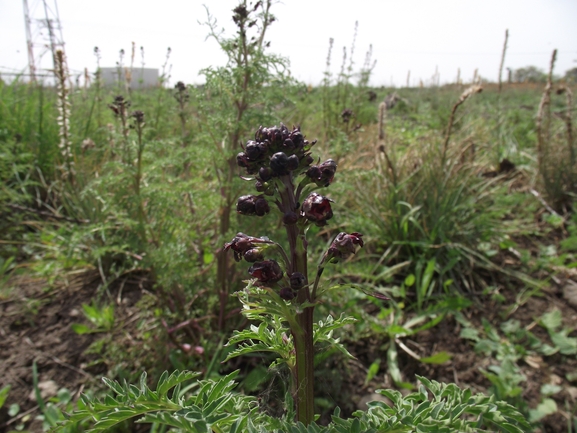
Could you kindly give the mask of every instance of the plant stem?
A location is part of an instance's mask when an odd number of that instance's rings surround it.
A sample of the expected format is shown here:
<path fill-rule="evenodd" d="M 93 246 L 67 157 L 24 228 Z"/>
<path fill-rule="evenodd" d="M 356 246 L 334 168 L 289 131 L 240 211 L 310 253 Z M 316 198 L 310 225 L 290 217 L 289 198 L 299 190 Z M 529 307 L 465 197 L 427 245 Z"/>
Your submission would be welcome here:
<path fill-rule="evenodd" d="M 297 326 L 291 326 L 291 331 L 294 343 L 296 363 L 294 382 L 296 386 L 296 395 L 294 396 L 296 404 L 297 420 L 306 425 L 310 424 L 314 418 L 314 358 L 313 335 L 313 318 L 314 306 L 309 306 L 297 314 Z M 299 272 L 306 277 L 305 287 L 299 290 L 297 297 L 297 303 L 301 305 L 312 302 L 310 290 L 308 285 L 306 239 L 303 226 L 297 224 L 285 225 L 290 249 L 290 267 L 287 272 Z M 291 176 L 290 174 L 280 178 L 285 187 L 280 193 L 283 207 L 285 211 L 298 212 L 297 203 Z"/>

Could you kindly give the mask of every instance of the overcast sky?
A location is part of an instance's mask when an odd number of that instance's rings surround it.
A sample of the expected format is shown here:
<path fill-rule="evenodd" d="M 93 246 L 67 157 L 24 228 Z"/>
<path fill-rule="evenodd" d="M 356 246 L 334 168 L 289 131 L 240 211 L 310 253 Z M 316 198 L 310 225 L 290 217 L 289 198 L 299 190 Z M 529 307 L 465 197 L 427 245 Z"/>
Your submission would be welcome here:
<path fill-rule="evenodd" d="M 335 39 L 332 60 L 332 72 L 339 73 L 343 47 L 351 47 L 356 20 L 358 28 L 354 57 L 356 71 L 362 66 L 366 51 L 373 45 L 373 59 L 377 61 L 371 80 L 371 85 L 404 85 L 411 70 L 411 85 L 430 81 L 438 66 L 441 83 L 454 81 L 459 67 L 463 78 L 470 81 L 477 67 L 481 76 L 496 81 L 505 31 L 509 30 L 509 41 L 505 67 L 516 68 L 533 65 L 546 71 L 553 48 L 559 49 L 555 71 L 558 75 L 577 66 L 577 0 L 353 0 L 284 0 L 274 5 L 272 11 L 278 20 L 270 28 L 267 39 L 271 41 L 270 52 L 290 58 L 292 75 L 306 83 L 316 85 L 322 81 L 330 38 Z M 206 21 L 205 5 L 229 34 L 234 31 L 231 11 L 238 2 L 234 0 L 92 0 L 57 0 L 69 66 L 72 71 L 95 70 L 96 64 L 93 49 L 98 45 L 102 55 L 101 66 L 115 66 L 120 48 L 125 50 L 127 63 L 133 41 L 137 46 L 136 67 L 141 65 L 139 47 L 144 46 L 146 68 L 162 68 L 168 46 L 173 50 L 168 63 L 172 65 L 171 82 L 201 83 L 199 72 L 204 67 L 224 64 L 225 59 L 214 40 L 206 38 L 208 28 L 198 23 Z M 0 73 L 23 71 L 28 62 L 22 0 L 0 0 Z M 27 0 L 33 18 L 44 18 L 42 0 Z M 51 58 L 46 54 L 42 66 L 50 67 Z M 35 40 L 40 43 L 43 39 L 36 34 Z M 41 53 L 42 47 L 36 47 L 36 53 Z M 46 0 L 52 6 L 56 0 Z"/>

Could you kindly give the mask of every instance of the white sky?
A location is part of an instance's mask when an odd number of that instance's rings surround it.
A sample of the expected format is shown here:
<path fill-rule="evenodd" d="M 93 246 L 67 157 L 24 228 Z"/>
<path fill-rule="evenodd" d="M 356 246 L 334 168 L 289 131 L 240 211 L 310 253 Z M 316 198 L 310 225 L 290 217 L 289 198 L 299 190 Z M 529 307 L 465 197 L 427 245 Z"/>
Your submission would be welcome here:
<path fill-rule="evenodd" d="M 533 65 L 546 71 L 553 48 L 559 49 L 555 71 L 558 75 L 577 66 L 577 0 L 571 0 L 334 0 L 284 0 L 273 6 L 272 12 L 278 19 L 271 27 L 267 39 L 271 41 L 270 52 L 289 57 L 293 75 L 306 83 L 316 85 L 322 81 L 330 36 L 335 39 L 332 60 L 332 71 L 336 74 L 340 69 L 343 45 L 350 48 L 356 20 L 359 24 L 354 58 L 357 72 L 362 65 L 369 45 L 373 45 L 373 58 L 378 63 L 371 78 L 371 85 L 404 85 L 410 69 L 412 85 L 429 81 L 438 66 L 441 83 L 455 80 L 459 67 L 463 79 L 471 79 L 476 68 L 482 76 L 496 81 L 505 31 L 509 28 L 509 41 L 505 67 L 516 68 Z M 213 39 L 205 40 L 208 28 L 197 23 L 206 21 L 205 4 L 230 35 L 234 30 L 231 11 L 237 0 L 57 0 L 70 69 L 74 71 L 96 70 L 93 48 L 98 45 L 102 54 L 101 66 L 115 66 L 120 48 L 126 50 L 125 65 L 129 62 L 132 41 L 136 42 L 137 52 L 134 66 L 141 66 L 139 47 L 144 46 L 146 67 L 160 68 L 164 62 L 167 47 L 171 47 L 172 83 L 179 80 L 189 83 L 203 82 L 198 70 L 211 65 L 223 65 L 226 60 Z M 0 0 L 0 73 L 22 71 L 28 63 L 22 0 Z M 43 18 L 42 0 L 27 0 L 33 17 Z M 50 67 L 50 55 L 45 55 L 43 66 Z M 46 0 L 50 6 L 56 0 Z"/>

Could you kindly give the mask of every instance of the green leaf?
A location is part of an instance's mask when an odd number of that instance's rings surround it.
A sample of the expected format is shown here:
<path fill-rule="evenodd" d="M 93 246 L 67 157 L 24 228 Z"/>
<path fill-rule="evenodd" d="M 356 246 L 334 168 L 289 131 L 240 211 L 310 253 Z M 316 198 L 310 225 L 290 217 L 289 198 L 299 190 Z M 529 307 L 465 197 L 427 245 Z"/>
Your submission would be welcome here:
<path fill-rule="evenodd" d="M 208 251 L 205 251 L 203 255 L 203 261 L 206 266 L 214 261 L 214 254 Z"/>
<path fill-rule="evenodd" d="M 567 355 L 572 355 L 577 354 L 577 338 L 569 337 L 567 335 L 568 330 L 563 330 L 559 332 L 550 332 L 550 337 L 552 341 L 559 349 L 560 353 Z"/>
<path fill-rule="evenodd" d="M 479 332 L 477 329 L 471 328 L 463 328 L 460 333 L 460 338 L 469 339 L 476 341 L 479 341 Z"/>
<path fill-rule="evenodd" d="M 549 415 L 557 412 L 557 405 L 554 400 L 549 398 L 545 398 L 537 407 L 536 409 L 531 409 L 529 412 L 529 420 L 532 422 L 536 422 Z"/>
<path fill-rule="evenodd" d="M 366 379 L 365 380 L 365 384 L 368 384 L 378 373 L 381 361 L 380 359 L 376 359 L 369 367 L 367 373 Z"/>
<path fill-rule="evenodd" d="M 8 411 L 8 415 L 12 417 L 16 416 L 19 412 L 20 411 L 20 407 L 19 404 L 15 403 L 10 405 Z"/>
<path fill-rule="evenodd" d="M 540 320 L 540 324 L 548 330 L 553 331 L 560 327 L 562 323 L 562 319 L 561 312 L 557 309 L 553 310 L 553 311 L 543 314 Z"/>
<path fill-rule="evenodd" d="M 71 325 L 72 330 L 76 333 L 80 335 L 87 334 L 92 332 L 92 329 L 86 325 L 84 324 L 76 324 L 76 323 Z"/>
<path fill-rule="evenodd" d="M 559 393 L 563 388 L 560 386 L 552 384 L 543 384 L 540 391 L 542 395 L 549 396 Z"/>
<path fill-rule="evenodd" d="M 405 286 L 410 287 L 414 285 L 416 279 L 414 274 L 410 274 L 405 278 L 404 282 Z"/>
<path fill-rule="evenodd" d="M 6 400 L 8 395 L 11 388 L 11 385 L 7 385 L 0 390 L 0 408 L 2 408 Z"/>
<path fill-rule="evenodd" d="M 429 357 L 425 357 L 421 358 L 420 359 L 421 362 L 429 364 L 442 364 L 448 361 L 452 358 L 452 357 L 453 356 L 445 351 L 441 351 Z"/>

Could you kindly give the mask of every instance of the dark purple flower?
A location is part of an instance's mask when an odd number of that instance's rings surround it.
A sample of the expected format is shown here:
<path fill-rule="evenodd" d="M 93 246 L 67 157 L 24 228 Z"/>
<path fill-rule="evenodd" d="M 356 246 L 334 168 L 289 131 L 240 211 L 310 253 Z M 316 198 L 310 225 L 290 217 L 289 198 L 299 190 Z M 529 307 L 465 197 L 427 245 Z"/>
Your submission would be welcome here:
<path fill-rule="evenodd" d="M 246 251 L 243 255 L 243 257 L 247 262 L 252 263 L 259 261 L 262 261 L 264 258 L 263 251 L 262 253 L 262 248 L 253 248 Z"/>
<path fill-rule="evenodd" d="M 313 191 L 304 201 L 301 208 L 302 215 L 312 222 L 319 226 L 325 226 L 328 219 L 332 218 L 333 214 L 331 207 L 331 200 Z"/>
<path fill-rule="evenodd" d="M 308 177 L 319 186 L 323 187 L 327 187 L 332 183 L 337 167 L 336 161 L 330 159 L 317 166 L 313 165 L 307 170 L 306 175 Z"/>
<path fill-rule="evenodd" d="M 240 261 L 243 256 L 249 251 L 253 251 L 250 255 L 251 257 L 256 253 L 255 250 L 260 249 L 258 245 L 266 242 L 262 239 L 261 239 L 246 235 L 240 232 L 232 239 L 232 241 L 224 245 L 224 250 L 227 251 L 232 248 L 236 261 Z"/>
<path fill-rule="evenodd" d="M 289 301 L 295 298 L 297 296 L 296 295 L 290 287 L 283 287 L 279 292 L 279 296 L 283 299 Z"/>
<path fill-rule="evenodd" d="M 320 177 L 316 180 L 321 181 L 326 184 L 323 186 L 328 186 L 333 181 L 335 173 L 337 169 L 337 165 L 335 161 L 329 158 L 328 160 L 320 164 L 318 168 L 320 169 L 321 173 Z"/>
<path fill-rule="evenodd" d="M 341 112 L 341 116 L 343 123 L 348 123 L 353 116 L 354 118 L 354 114 L 352 110 L 350 109 L 345 109 Z"/>
<path fill-rule="evenodd" d="M 300 161 L 299 157 L 295 154 L 292 155 L 288 157 L 287 168 L 289 171 L 295 170 L 299 167 Z"/>
<path fill-rule="evenodd" d="M 130 115 L 130 117 L 132 117 L 137 120 L 135 121 L 138 123 L 143 123 L 144 121 L 144 112 L 140 110 L 134 110 Z"/>
<path fill-rule="evenodd" d="M 258 279 L 259 282 L 264 283 L 275 283 L 282 279 L 283 273 L 278 263 L 274 260 L 265 260 L 258 262 L 254 263 L 248 270 L 249 274 L 253 277 Z"/>
<path fill-rule="evenodd" d="M 273 173 L 279 176 L 284 175 L 288 173 L 288 169 L 289 159 L 287 155 L 283 152 L 278 152 L 271 156 L 270 163 L 270 168 L 272 169 Z"/>
<path fill-rule="evenodd" d="M 269 205 L 266 199 L 265 199 L 261 197 L 255 201 L 255 212 L 257 216 L 263 216 L 269 213 L 270 209 Z"/>
<path fill-rule="evenodd" d="M 295 224 L 298 220 L 298 216 L 295 212 L 289 211 L 283 215 L 283 216 L 282 220 L 284 225 L 291 225 Z"/>
<path fill-rule="evenodd" d="M 340 232 L 334 239 L 326 253 L 324 260 L 331 263 L 336 263 L 341 260 L 345 260 L 355 253 L 359 248 L 364 246 L 364 243 L 362 239 L 362 234 L 355 232 L 348 234 L 344 232 Z"/>
<path fill-rule="evenodd" d="M 259 176 L 262 181 L 265 182 L 269 181 L 273 176 L 274 174 L 271 168 L 269 167 L 260 167 L 259 172 Z"/>
<path fill-rule="evenodd" d="M 267 144 L 260 142 L 258 143 L 253 141 L 249 141 L 245 146 L 245 153 L 250 160 L 256 161 L 262 158 L 266 154 L 267 148 Z"/>
<path fill-rule="evenodd" d="M 237 212 L 243 215 L 253 216 L 252 215 L 262 216 L 266 214 L 271 210 L 266 199 L 261 196 L 246 195 L 238 198 L 237 204 Z"/>
<path fill-rule="evenodd" d="M 291 289 L 295 290 L 299 290 L 305 286 L 306 282 L 306 278 L 302 273 L 298 272 L 293 272 L 289 277 Z"/>

